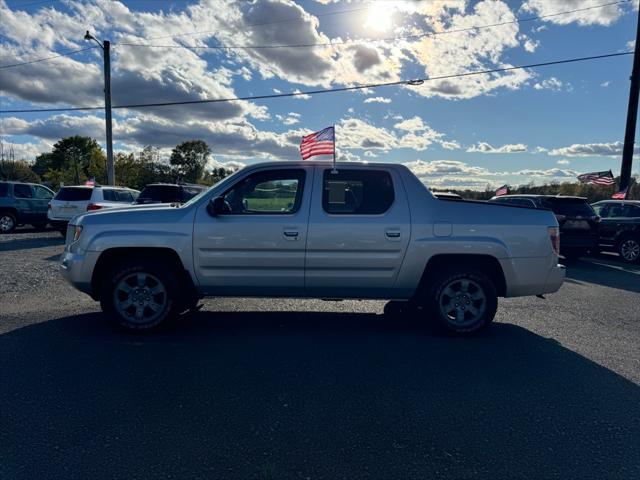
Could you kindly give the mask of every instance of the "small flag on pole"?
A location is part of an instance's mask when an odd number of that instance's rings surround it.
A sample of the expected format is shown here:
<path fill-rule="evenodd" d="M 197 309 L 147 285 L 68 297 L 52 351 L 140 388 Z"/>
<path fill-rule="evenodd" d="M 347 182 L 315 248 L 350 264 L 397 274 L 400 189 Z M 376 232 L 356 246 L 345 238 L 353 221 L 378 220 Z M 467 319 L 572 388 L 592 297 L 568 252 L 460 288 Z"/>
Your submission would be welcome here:
<path fill-rule="evenodd" d="M 506 185 L 504 185 L 496 190 L 495 194 L 496 196 L 500 196 L 507 195 L 509 192 L 509 186 L 505 184 Z"/>
<path fill-rule="evenodd" d="M 595 172 L 587 173 L 578 175 L 578 179 L 581 183 L 601 185 L 610 186 L 615 184 L 614 177 L 610 169 L 609 171 Z"/>
<path fill-rule="evenodd" d="M 619 191 L 613 194 L 611 198 L 614 199 L 625 200 L 629 189 L 629 186 L 626 187 L 626 188 Z"/>
<path fill-rule="evenodd" d="M 86 186 L 95 186 L 95 177 L 90 177 L 85 183 Z"/>
<path fill-rule="evenodd" d="M 302 159 L 305 160 L 317 155 L 333 155 L 335 160 L 335 127 L 331 126 L 319 131 L 302 137 L 300 148 Z"/>

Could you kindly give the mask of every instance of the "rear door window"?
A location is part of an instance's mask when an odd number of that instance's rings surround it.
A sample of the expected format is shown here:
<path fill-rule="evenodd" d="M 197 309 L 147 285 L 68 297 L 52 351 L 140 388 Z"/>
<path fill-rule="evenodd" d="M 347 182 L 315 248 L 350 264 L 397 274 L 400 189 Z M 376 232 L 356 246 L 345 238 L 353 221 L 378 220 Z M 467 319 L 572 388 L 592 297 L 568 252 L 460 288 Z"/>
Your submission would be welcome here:
<path fill-rule="evenodd" d="M 341 169 L 334 174 L 330 169 L 325 169 L 323 176 L 323 192 L 322 203 L 324 211 L 330 214 L 340 214 L 373 215 L 382 214 L 389 210 L 395 199 L 393 183 L 390 173 L 382 170 L 362 170 L 358 169 L 348 170 Z"/>
<path fill-rule="evenodd" d="M 130 191 L 124 190 L 118 190 L 114 193 L 116 193 L 116 197 L 118 202 L 125 203 L 130 203 L 134 201 L 134 199 Z"/>
<path fill-rule="evenodd" d="M 54 198 L 55 200 L 66 201 L 86 201 L 90 200 L 92 194 L 93 188 L 73 187 L 62 187 L 58 192 Z"/>
<path fill-rule="evenodd" d="M 117 202 L 117 191 L 109 189 L 103 189 L 103 197 L 105 201 L 113 202 Z"/>
<path fill-rule="evenodd" d="M 30 185 L 22 184 L 14 184 L 14 197 L 17 198 L 32 198 L 32 189 Z"/>
<path fill-rule="evenodd" d="M 0 197 L 6 197 L 8 194 L 9 184 L 7 183 L 1 183 L 0 181 Z"/>
<path fill-rule="evenodd" d="M 634 205 L 626 205 L 625 208 L 624 216 L 627 217 L 640 217 L 640 206 Z"/>

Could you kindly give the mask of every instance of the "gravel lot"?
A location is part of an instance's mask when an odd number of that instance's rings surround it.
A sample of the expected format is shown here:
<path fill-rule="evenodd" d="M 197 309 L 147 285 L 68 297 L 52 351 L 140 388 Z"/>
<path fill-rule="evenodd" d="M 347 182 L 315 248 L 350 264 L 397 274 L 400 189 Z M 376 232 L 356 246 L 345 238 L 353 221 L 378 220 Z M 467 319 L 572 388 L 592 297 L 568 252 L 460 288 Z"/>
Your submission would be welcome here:
<path fill-rule="evenodd" d="M 303 479 L 370 478 L 538 478 L 615 479 L 640 478 L 640 267 L 624 265 L 611 255 L 575 262 L 568 267 L 568 279 L 560 292 L 543 300 L 533 298 L 501 300 L 496 324 L 484 335 L 471 339 L 447 339 L 410 323 L 392 322 L 381 315 L 384 302 L 230 299 L 205 301 L 205 309 L 163 332 L 146 336 L 115 333 L 102 321 L 98 304 L 61 281 L 56 262 L 64 241 L 58 233 L 24 230 L 0 237 L 0 479 L 199 478 L 299 478 Z"/>

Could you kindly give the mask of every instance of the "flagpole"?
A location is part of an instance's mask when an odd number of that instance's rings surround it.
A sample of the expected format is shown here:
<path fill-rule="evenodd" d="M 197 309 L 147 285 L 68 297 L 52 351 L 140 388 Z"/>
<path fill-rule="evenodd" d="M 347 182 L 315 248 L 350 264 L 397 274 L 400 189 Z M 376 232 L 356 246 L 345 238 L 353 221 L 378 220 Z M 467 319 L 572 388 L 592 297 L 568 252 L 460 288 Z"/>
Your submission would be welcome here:
<path fill-rule="evenodd" d="M 337 140 L 336 136 L 335 123 L 333 126 L 333 133 L 334 137 L 333 146 L 333 168 L 331 173 L 335 174 L 338 173 L 336 167 L 336 144 Z"/>

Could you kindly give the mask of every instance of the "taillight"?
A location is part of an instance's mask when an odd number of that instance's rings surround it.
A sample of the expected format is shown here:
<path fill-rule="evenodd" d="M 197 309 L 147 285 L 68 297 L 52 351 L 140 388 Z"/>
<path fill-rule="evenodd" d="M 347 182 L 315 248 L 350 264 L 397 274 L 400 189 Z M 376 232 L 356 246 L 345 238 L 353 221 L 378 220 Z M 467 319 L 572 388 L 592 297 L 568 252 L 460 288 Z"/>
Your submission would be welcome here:
<path fill-rule="evenodd" d="M 89 211 L 93 211 L 98 210 L 104 208 L 100 205 L 96 205 L 98 204 L 89 203 L 86 210 Z"/>
<path fill-rule="evenodd" d="M 551 244 L 553 250 L 556 255 L 559 255 L 560 251 L 560 233 L 558 227 L 548 227 L 548 231 Z"/>
<path fill-rule="evenodd" d="M 51 210 L 52 208 L 51 203 L 48 203 L 48 210 Z"/>

